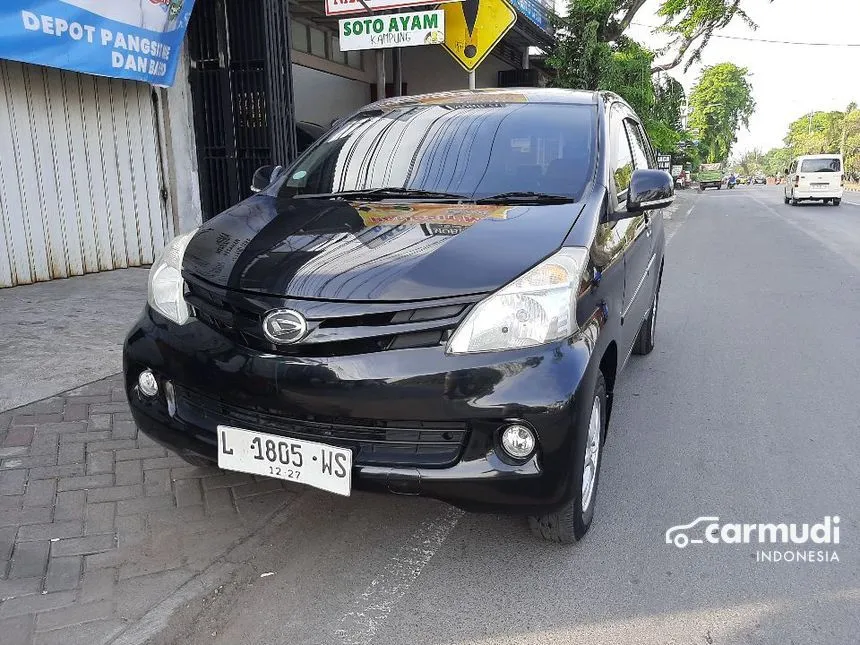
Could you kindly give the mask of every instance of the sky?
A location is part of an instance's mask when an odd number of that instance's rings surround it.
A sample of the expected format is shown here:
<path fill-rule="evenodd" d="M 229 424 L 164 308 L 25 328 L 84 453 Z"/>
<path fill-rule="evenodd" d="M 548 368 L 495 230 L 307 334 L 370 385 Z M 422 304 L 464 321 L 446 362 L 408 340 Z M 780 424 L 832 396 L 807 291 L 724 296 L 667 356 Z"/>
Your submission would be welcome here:
<path fill-rule="evenodd" d="M 860 102 L 860 47 L 818 47 L 741 41 L 714 37 L 703 52 L 703 65 L 731 62 L 749 68 L 757 109 L 750 121 L 749 130 L 741 129 L 732 151 L 736 155 L 757 147 L 764 151 L 781 146 L 790 122 L 814 110 L 844 110 L 851 101 Z M 860 44 L 860 0 L 753 0 L 743 0 L 742 6 L 759 27 L 754 31 L 737 18 L 718 35 L 770 40 Z M 627 32 L 629 36 L 655 50 L 665 42 L 662 36 L 652 34 L 650 29 L 636 24 Z M 655 11 L 661 0 L 651 0 L 636 14 L 635 23 L 654 26 L 661 22 Z M 684 74 L 682 65 L 670 72 L 689 92 L 701 72 L 702 64 L 697 64 Z"/>

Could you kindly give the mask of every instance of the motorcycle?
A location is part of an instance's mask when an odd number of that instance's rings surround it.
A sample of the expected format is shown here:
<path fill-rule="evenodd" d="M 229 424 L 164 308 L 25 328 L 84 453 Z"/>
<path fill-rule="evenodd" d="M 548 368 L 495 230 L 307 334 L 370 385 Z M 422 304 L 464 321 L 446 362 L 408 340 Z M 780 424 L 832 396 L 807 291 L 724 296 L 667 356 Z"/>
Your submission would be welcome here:
<path fill-rule="evenodd" d="M 732 189 L 736 186 L 737 182 L 736 178 L 730 177 L 727 181 L 727 188 Z"/>

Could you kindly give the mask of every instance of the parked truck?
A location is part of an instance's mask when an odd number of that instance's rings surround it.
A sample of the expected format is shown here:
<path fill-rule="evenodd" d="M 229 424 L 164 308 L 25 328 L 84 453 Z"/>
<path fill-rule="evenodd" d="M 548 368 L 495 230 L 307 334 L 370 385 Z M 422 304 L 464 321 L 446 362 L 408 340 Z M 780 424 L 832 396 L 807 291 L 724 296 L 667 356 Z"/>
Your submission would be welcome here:
<path fill-rule="evenodd" d="M 698 173 L 699 185 L 699 189 L 703 190 L 707 188 L 714 188 L 721 189 L 723 176 L 721 163 L 713 163 L 711 164 L 705 164 L 701 165 Z"/>

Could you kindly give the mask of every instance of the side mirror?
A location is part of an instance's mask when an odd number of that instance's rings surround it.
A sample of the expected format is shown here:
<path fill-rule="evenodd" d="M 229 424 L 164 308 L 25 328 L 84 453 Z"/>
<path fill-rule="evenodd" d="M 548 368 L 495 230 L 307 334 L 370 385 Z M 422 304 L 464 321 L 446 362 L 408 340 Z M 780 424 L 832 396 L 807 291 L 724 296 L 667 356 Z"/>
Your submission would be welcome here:
<path fill-rule="evenodd" d="M 659 209 L 669 205 L 674 201 L 675 190 L 673 181 L 670 175 L 664 171 L 649 169 L 638 169 L 633 172 L 628 190 L 627 205 L 627 212 L 634 213 L 654 209 Z"/>
<path fill-rule="evenodd" d="M 784 174 L 788 175 L 787 174 L 789 173 L 789 169 L 787 168 L 784 169 Z"/>
<path fill-rule="evenodd" d="M 264 189 L 282 175 L 285 170 L 281 165 L 266 165 L 260 167 L 255 171 L 252 179 L 251 190 L 253 193 L 257 193 Z"/>

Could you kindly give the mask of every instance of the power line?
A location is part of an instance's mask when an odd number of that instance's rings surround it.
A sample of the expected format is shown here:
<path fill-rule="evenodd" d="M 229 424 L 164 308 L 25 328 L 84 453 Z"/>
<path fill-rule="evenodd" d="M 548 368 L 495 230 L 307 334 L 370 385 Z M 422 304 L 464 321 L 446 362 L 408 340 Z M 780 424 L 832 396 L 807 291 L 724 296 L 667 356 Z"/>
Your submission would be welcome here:
<path fill-rule="evenodd" d="M 772 44 L 823 47 L 860 47 L 860 43 L 840 43 L 818 42 L 786 41 L 756 38 L 715 34 L 711 34 L 710 38 L 719 38 L 723 39 Z M 634 22 L 630 24 L 653 29 L 659 29 L 661 26 L 648 25 L 641 23 Z"/>

